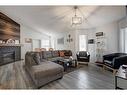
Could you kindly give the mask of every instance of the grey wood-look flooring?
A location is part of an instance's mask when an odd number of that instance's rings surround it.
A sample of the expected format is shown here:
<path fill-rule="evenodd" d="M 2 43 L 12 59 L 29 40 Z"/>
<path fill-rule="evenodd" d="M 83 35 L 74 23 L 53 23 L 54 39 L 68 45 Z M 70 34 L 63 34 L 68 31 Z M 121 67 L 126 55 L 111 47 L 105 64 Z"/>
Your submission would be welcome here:
<path fill-rule="evenodd" d="M 59 80 L 57 80 L 46 85 L 41 88 L 42 89 L 114 89 L 114 77 L 112 73 L 112 72 L 105 70 L 104 72 L 101 67 L 96 66 L 94 63 L 90 63 L 87 67 L 87 65 L 85 65 L 81 68 L 72 72 L 65 74 L 63 78 Z M 30 77 L 29 76 L 26 72 L 23 65 L 24 65 L 22 61 L 19 61 L 17 62 L 2 66 L 0 66 L 0 89 L 33 89 L 34 87 L 33 83 Z"/>

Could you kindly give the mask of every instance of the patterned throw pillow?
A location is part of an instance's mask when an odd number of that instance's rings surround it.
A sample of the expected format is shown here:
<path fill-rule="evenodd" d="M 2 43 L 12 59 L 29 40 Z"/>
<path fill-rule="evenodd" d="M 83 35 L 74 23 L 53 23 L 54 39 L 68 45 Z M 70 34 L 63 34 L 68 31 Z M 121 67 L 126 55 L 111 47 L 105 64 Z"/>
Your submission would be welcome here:
<path fill-rule="evenodd" d="M 60 51 L 60 57 L 64 57 L 65 56 L 63 51 Z"/>

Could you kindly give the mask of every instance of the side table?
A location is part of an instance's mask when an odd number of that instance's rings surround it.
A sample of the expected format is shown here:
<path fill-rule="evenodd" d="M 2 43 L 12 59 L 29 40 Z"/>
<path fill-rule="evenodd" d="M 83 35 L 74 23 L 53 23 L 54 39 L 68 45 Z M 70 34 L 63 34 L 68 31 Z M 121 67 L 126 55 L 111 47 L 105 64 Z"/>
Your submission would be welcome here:
<path fill-rule="evenodd" d="M 121 66 L 115 76 L 115 89 L 125 89 L 123 88 L 118 86 L 118 78 L 125 80 L 127 80 L 127 71 L 124 71 L 127 69 L 123 69 L 122 66 Z"/>

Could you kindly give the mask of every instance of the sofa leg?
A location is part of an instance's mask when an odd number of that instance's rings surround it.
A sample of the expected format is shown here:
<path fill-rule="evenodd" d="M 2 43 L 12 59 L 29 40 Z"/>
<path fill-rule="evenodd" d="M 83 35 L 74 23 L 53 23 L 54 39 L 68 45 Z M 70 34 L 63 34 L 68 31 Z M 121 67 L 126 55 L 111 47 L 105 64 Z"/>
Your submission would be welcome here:
<path fill-rule="evenodd" d="M 63 76 L 59 78 L 60 79 L 64 78 L 63 77 Z"/>
<path fill-rule="evenodd" d="M 115 75 L 117 71 L 118 70 L 113 70 L 113 75 Z"/>
<path fill-rule="evenodd" d="M 102 68 L 104 72 L 105 69 L 105 65 L 104 64 Z"/>
<path fill-rule="evenodd" d="M 79 62 L 76 63 L 77 67 L 79 66 Z"/>

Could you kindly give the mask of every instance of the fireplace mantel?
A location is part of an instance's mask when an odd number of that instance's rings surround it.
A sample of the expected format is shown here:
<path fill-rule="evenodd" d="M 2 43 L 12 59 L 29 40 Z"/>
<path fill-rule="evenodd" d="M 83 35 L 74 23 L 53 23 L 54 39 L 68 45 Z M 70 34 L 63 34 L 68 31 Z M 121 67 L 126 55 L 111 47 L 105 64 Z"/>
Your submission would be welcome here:
<path fill-rule="evenodd" d="M 8 46 L 23 46 L 23 44 L 0 44 L 0 46 L 5 46 L 3 47 Z"/>

